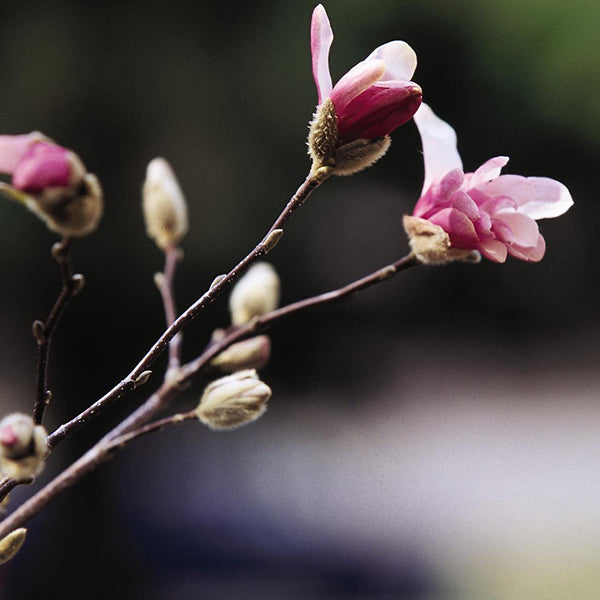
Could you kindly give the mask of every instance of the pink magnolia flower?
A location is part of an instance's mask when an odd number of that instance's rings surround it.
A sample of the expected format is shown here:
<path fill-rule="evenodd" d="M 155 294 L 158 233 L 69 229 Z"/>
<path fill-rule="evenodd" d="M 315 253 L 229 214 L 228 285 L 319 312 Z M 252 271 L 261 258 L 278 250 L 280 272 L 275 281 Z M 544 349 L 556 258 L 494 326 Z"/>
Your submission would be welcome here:
<path fill-rule="evenodd" d="M 328 98 L 332 101 L 336 111 L 339 143 L 347 143 L 357 139 L 373 140 L 387 135 L 411 118 L 421 103 L 422 93 L 421 88 L 410 80 L 415 70 L 417 61 L 415 53 L 409 45 L 402 41 L 393 41 L 379 47 L 364 60 L 350 70 L 333 87 L 328 62 L 329 52 L 333 39 L 333 33 L 324 7 L 319 4 L 313 11 L 311 29 L 312 70 L 318 93 L 318 105 Z"/>
<path fill-rule="evenodd" d="M 452 248 L 478 251 L 487 258 L 496 262 L 504 262 L 508 254 L 525 261 L 540 261 L 545 252 L 545 242 L 536 223 L 537 219 L 557 217 L 567 211 L 573 203 L 570 193 L 560 182 L 547 178 L 499 174 L 509 159 L 501 156 L 490 159 L 472 173 L 464 173 L 461 158 L 458 152 L 456 134 L 453 128 L 434 114 L 429 106 L 423 103 L 414 117 L 422 139 L 425 165 L 425 179 L 421 196 L 412 214 L 439 226 L 448 234 Z"/>
<path fill-rule="evenodd" d="M 72 174 L 81 177 L 84 173 L 72 173 L 75 167 L 80 166 L 74 164 L 73 154 L 66 149 L 43 138 L 40 134 L 33 133 L 22 135 L 0 135 L 0 172 L 12 175 L 12 184 L 15 189 L 28 193 L 39 193 L 47 188 L 61 188 L 69 186 L 72 182 Z"/>

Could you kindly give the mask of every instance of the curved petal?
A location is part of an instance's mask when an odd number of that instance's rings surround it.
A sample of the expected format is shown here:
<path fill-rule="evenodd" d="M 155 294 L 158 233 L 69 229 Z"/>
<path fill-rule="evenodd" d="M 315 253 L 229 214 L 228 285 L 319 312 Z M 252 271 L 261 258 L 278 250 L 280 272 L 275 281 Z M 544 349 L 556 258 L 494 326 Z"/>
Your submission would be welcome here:
<path fill-rule="evenodd" d="M 0 173 L 12 174 L 20 161 L 32 144 L 40 140 L 39 135 L 33 134 L 24 134 L 20 135 L 0 135 Z"/>
<path fill-rule="evenodd" d="M 543 237 L 540 233 L 535 246 L 526 248 L 516 245 L 508 245 L 507 249 L 510 254 L 516 258 L 532 262 L 537 262 L 541 260 L 545 253 L 546 245 Z"/>
<path fill-rule="evenodd" d="M 515 244 L 528 248 L 532 248 L 538 243 L 539 231 L 537 224 L 535 220 L 519 212 L 515 212 L 501 211 L 495 215 L 494 223 L 501 221 L 510 228 Z"/>
<path fill-rule="evenodd" d="M 359 62 L 339 80 L 331 92 L 330 97 L 335 107 L 339 118 L 350 102 L 380 80 L 384 73 L 386 68 L 384 62 L 380 60 L 372 60 Z"/>
<path fill-rule="evenodd" d="M 333 41 L 333 32 L 325 9 L 320 3 L 313 11 L 311 23 L 311 44 L 312 66 L 313 75 L 318 93 L 318 103 L 320 104 L 323 100 L 329 96 L 332 90 L 332 83 L 328 61 L 330 48 Z"/>
<path fill-rule="evenodd" d="M 481 243 L 478 248 L 481 253 L 487 258 L 495 262 L 502 263 L 506 261 L 507 255 L 507 246 L 498 240 L 488 240 Z"/>
<path fill-rule="evenodd" d="M 499 156 L 490 159 L 483 164 L 473 173 L 469 173 L 467 176 L 467 183 L 468 187 L 475 187 L 486 182 L 494 180 L 500 176 L 501 170 L 508 162 L 510 158 L 503 156 Z"/>
<path fill-rule="evenodd" d="M 574 203 L 570 193 L 564 184 L 552 179 L 541 177 L 528 177 L 528 181 L 532 183 L 535 189 L 535 200 L 532 202 L 522 207 L 521 212 L 535 219 L 548 218 L 553 218 L 564 214 Z"/>
<path fill-rule="evenodd" d="M 386 65 L 386 71 L 381 81 L 401 80 L 406 81 L 411 80 L 417 65 L 417 56 L 413 49 L 405 42 L 396 40 L 382 45 L 377 48 L 368 56 L 366 60 L 379 59 L 384 61 Z"/>
<path fill-rule="evenodd" d="M 441 181 L 437 182 L 426 191 L 418 200 L 413 211 L 413 215 L 423 218 L 427 218 L 431 214 L 434 209 L 439 210 L 450 207 L 450 199 L 453 193 L 457 191 L 461 186 L 464 179 L 464 175 L 460 169 L 454 169 L 444 176 Z"/>
<path fill-rule="evenodd" d="M 446 208 L 432 215 L 427 220 L 443 228 L 449 236 L 453 246 L 470 250 L 477 249 L 479 244 L 479 240 L 472 221 L 462 211 L 451 208 Z"/>
<path fill-rule="evenodd" d="M 412 82 L 394 81 L 383 83 L 379 82 L 371 86 L 348 104 L 343 112 L 338 112 L 338 128 L 340 139 L 344 141 L 349 141 L 360 138 L 372 140 L 386 136 L 398 127 L 410 120 L 420 105 L 422 94 L 421 88 Z"/>
<path fill-rule="evenodd" d="M 462 161 L 457 149 L 457 138 L 454 129 L 447 123 L 435 115 L 427 104 L 423 103 L 413 116 L 421 137 L 423 146 L 425 175 L 423 191 L 427 190 L 432 183 L 454 169 L 462 169 Z"/>

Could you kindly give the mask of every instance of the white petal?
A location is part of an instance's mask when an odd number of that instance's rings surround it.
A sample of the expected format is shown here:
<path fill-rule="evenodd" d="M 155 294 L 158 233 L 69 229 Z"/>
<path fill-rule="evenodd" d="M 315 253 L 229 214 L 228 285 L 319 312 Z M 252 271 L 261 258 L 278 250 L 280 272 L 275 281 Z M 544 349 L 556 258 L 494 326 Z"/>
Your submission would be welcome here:
<path fill-rule="evenodd" d="M 457 137 L 453 128 L 447 123 L 435 115 L 427 104 L 422 103 L 414 116 L 422 141 L 424 157 L 425 176 L 423 188 L 423 194 L 437 178 L 439 179 L 454 169 L 463 169 L 462 161 L 457 149 Z"/>
<path fill-rule="evenodd" d="M 384 81 L 393 80 L 410 81 L 415 71 L 417 64 L 417 57 L 415 52 L 406 42 L 400 41 L 393 41 L 380 46 L 369 55 L 366 60 L 377 59 L 383 60 L 386 64 L 386 72 L 382 80 Z"/>
<path fill-rule="evenodd" d="M 332 82 L 329 67 L 329 52 L 333 39 L 333 32 L 325 9 L 320 3 L 313 11 L 311 26 L 311 47 L 313 76 L 317 87 L 319 104 L 330 95 L 332 88 Z"/>
<path fill-rule="evenodd" d="M 541 177 L 529 177 L 528 181 L 534 184 L 535 190 L 535 200 L 519 208 L 521 212 L 535 219 L 548 218 L 553 218 L 564 214 L 574 203 L 570 193 L 564 184 L 552 179 Z"/>

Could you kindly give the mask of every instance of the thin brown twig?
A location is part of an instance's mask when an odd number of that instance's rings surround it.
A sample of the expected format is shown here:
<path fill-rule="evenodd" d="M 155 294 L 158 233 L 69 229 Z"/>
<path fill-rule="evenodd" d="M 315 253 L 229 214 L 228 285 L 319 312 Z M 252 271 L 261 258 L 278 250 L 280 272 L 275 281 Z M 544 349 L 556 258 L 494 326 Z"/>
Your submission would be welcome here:
<path fill-rule="evenodd" d="M 36 393 L 33 411 L 33 419 L 36 424 L 42 423 L 46 407 L 49 403 L 51 395 L 48 385 L 48 367 L 52 338 L 59 320 L 64 313 L 72 299 L 81 287 L 83 280 L 82 275 L 73 275 L 71 263 L 72 238 L 64 237 L 61 242 L 54 245 L 52 249 L 53 256 L 58 264 L 61 276 L 62 286 L 60 293 L 51 310 L 45 322 L 35 321 L 33 327 L 34 336 L 37 342 Z"/>
<path fill-rule="evenodd" d="M 129 418 L 114 429 L 74 463 L 18 508 L 0 524 L 0 539 L 29 520 L 52 500 L 82 477 L 104 462 L 120 445 L 120 440 L 132 439 L 141 435 L 155 430 L 155 424 L 145 425 L 153 416 L 178 394 L 180 386 L 201 372 L 213 357 L 235 342 L 248 337 L 282 319 L 304 310 L 337 302 L 359 291 L 388 280 L 399 272 L 421 264 L 410 254 L 395 262 L 349 284 L 332 291 L 293 303 L 254 319 L 247 324 L 232 330 L 221 339 L 209 346 L 201 356 L 180 368 L 180 378 L 167 380 L 163 384 L 137 412 L 137 419 Z M 127 428 L 122 425 L 127 421 L 129 422 Z"/>
<path fill-rule="evenodd" d="M 247 256 L 243 259 L 225 275 L 215 279 L 209 289 L 171 324 L 129 374 L 101 398 L 81 413 L 55 430 L 48 438 L 49 449 L 53 448 L 70 434 L 79 429 L 126 393 L 147 380 L 145 373 L 165 349 L 171 340 L 207 306 L 211 303 L 257 260 L 271 250 L 280 236 L 277 231 L 282 229 L 295 211 L 306 201 L 309 196 L 331 173 L 324 168 L 320 173 L 309 175 L 280 214 L 264 237 Z"/>

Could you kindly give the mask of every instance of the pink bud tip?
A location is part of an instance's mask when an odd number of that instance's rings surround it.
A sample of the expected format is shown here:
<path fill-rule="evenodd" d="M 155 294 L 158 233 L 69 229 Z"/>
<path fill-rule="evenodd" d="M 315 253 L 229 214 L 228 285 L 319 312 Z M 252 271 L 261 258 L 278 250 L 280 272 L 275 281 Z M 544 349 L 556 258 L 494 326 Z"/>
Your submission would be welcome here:
<path fill-rule="evenodd" d="M 8 425 L 0 429 L 0 443 L 4 446 L 12 446 L 16 443 L 18 439 L 16 434 L 12 426 Z"/>
<path fill-rule="evenodd" d="M 69 150 L 49 142 L 38 142 L 30 146 L 19 162 L 13 174 L 12 183 L 15 188 L 30 193 L 37 193 L 49 187 L 65 187 L 69 185 L 71 170 L 71 164 L 69 160 Z"/>

